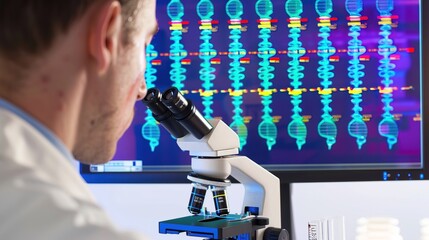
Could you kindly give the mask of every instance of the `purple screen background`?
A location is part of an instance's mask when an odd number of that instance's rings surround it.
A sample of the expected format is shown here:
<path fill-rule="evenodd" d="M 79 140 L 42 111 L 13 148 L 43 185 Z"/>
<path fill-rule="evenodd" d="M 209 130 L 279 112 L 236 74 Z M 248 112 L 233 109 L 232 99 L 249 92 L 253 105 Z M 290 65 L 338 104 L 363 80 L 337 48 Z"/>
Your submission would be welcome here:
<path fill-rule="evenodd" d="M 257 130 L 262 116 L 261 97 L 256 93 L 247 93 L 243 95 L 243 115 L 251 117 L 250 122 L 246 124 L 248 131 L 247 143 L 240 153 L 265 166 L 277 169 L 304 169 L 325 168 L 329 169 L 393 167 L 398 168 L 420 167 L 422 163 L 421 146 L 422 140 L 421 122 L 415 118 L 421 113 L 421 85 L 420 8 L 418 0 L 394 0 L 394 9 L 391 13 L 399 17 L 395 22 L 398 26 L 392 29 L 391 39 L 398 50 L 399 60 L 392 61 L 396 66 L 392 85 L 400 90 L 393 91 L 393 114 L 398 116 L 396 123 L 399 129 L 398 141 L 390 150 L 385 138 L 378 133 L 378 125 L 382 118 L 383 111 L 382 94 L 378 91 L 363 91 L 362 114 L 373 116 L 366 122 L 368 129 L 367 141 L 359 150 L 355 139 L 349 135 L 347 128 L 352 112 L 351 95 L 346 91 L 333 92 L 331 107 L 331 114 L 341 116 L 336 123 L 338 133 L 336 142 L 329 151 L 325 139 L 318 135 L 317 126 L 321 119 L 322 109 L 321 98 L 317 91 L 302 94 L 302 115 L 312 116 L 307 124 L 307 139 L 301 150 L 297 148 L 295 139 L 289 136 L 287 129 L 292 113 L 291 96 L 287 93 L 273 93 L 272 115 L 281 117 L 276 124 L 278 132 L 276 144 L 269 151 L 264 139 L 260 137 Z M 152 153 L 148 141 L 142 137 L 141 129 L 145 121 L 146 109 L 142 103 L 136 103 L 136 114 L 131 126 L 120 140 L 114 160 L 143 160 L 143 165 L 174 170 L 175 166 L 190 165 L 190 155 L 181 151 L 172 137 L 161 126 L 161 138 L 159 144 Z M 383 86 L 377 70 L 381 56 L 375 51 L 369 49 L 377 49 L 380 29 L 377 18 L 379 14 L 375 5 L 376 0 L 363 0 L 364 7 L 361 14 L 368 17 L 366 30 L 362 28 L 360 37 L 371 60 L 363 62 L 365 75 L 362 79 L 364 87 L 370 88 Z M 183 20 L 189 22 L 188 31 L 183 34 L 182 42 L 188 53 L 199 51 L 200 40 L 199 19 L 195 9 L 198 1 L 192 0 L 182 0 L 185 10 Z M 333 0 L 333 11 L 330 15 L 338 19 L 335 23 L 338 27 L 331 31 L 330 39 L 335 49 L 347 49 L 350 38 L 345 1 Z M 277 30 L 272 32 L 270 40 L 277 51 L 287 50 L 289 39 L 288 16 L 284 9 L 285 1 L 273 0 L 274 10 L 272 18 L 277 20 Z M 211 42 L 218 53 L 228 51 L 229 40 L 228 17 L 225 11 L 226 1 L 212 1 L 216 10 L 212 20 L 218 20 L 218 31 L 213 33 Z M 157 15 L 159 30 L 152 42 L 159 54 L 169 52 L 171 42 L 169 26 L 170 19 L 166 12 L 168 1 L 157 0 Z M 257 22 L 258 16 L 255 11 L 255 1 L 243 1 L 244 11 L 242 18 L 248 20 L 247 29 L 242 35 L 243 48 L 249 51 L 257 51 L 259 42 Z M 305 30 L 301 32 L 301 40 L 306 50 L 316 50 L 319 39 L 314 1 L 304 1 L 304 11 L 301 16 L 308 19 Z M 345 52 L 338 52 L 333 56 L 338 56 L 340 61 L 331 63 L 335 68 L 332 88 L 346 88 L 351 86 L 347 68 L 351 57 Z M 317 75 L 318 62 L 320 58 L 316 53 L 308 53 L 303 56 L 309 57 L 309 62 L 301 63 L 305 68 L 302 88 L 310 89 L 320 87 L 320 80 Z M 225 93 L 214 94 L 213 116 L 220 117 L 228 124 L 232 123 L 233 107 L 230 94 Z M 271 65 L 275 67 L 272 89 L 285 89 L 291 87 L 287 73 L 288 63 L 291 58 L 285 54 L 276 54 L 280 61 Z M 187 69 L 184 89 L 189 91 L 203 89 L 199 77 L 201 59 L 197 56 L 188 56 L 192 63 L 183 67 Z M 214 89 L 223 90 L 231 88 L 231 82 L 228 77 L 230 58 L 225 55 L 217 55 L 222 63 L 214 65 L 216 78 L 213 82 Z M 257 55 L 248 54 L 251 63 L 243 65 L 245 69 L 244 89 L 256 89 L 261 87 L 257 72 L 259 60 Z M 153 83 L 162 91 L 173 85 L 169 75 L 171 61 L 168 56 L 159 56 L 162 65 L 154 66 L 157 71 L 157 81 Z M 203 111 L 202 98 L 197 92 L 184 95 L 193 101 L 199 110 Z M 414 49 L 409 53 L 403 49 Z"/>

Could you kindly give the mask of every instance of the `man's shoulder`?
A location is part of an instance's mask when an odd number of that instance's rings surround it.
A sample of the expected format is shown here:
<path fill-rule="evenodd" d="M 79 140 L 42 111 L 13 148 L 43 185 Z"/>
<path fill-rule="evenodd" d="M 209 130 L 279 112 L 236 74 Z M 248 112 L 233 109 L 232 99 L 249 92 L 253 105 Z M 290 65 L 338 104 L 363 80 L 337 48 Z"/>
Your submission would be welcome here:
<path fill-rule="evenodd" d="M 47 182 L 42 178 L 37 177 L 37 174 L 15 172 L 15 174 L 9 174 L 10 179 L 0 178 L 0 191 L 1 195 L 0 214 L 0 239 L 29 239 L 42 240 L 55 239 L 80 239 L 84 240 L 101 239 L 129 240 L 134 239 L 144 239 L 139 237 L 129 237 L 128 234 L 119 232 L 115 227 L 105 212 L 90 198 L 86 199 L 79 198 L 64 189 L 62 185 L 54 182 Z M 6 172 L 0 167 L 0 176 Z"/>
<path fill-rule="evenodd" d="M 12 165 L 30 168 L 33 168 L 37 166 L 43 165 L 46 160 L 52 158 L 63 158 L 59 152 L 55 150 L 55 147 L 46 139 L 30 124 L 16 115 L 4 109 L 0 109 L 0 126 L 2 126 L 0 133 L 0 165 Z"/>
<path fill-rule="evenodd" d="M 29 124 L 16 116 L 0 109 L 0 125 L 6 126 L 0 132 L 0 184 L 11 179 L 18 179 L 15 181 L 26 181 L 29 185 L 33 182 L 52 187 L 56 186 L 71 195 L 79 199 L 87 199 L 94 202 L 93 197 L 86 184 L 78 173 L 76 168 L 70 162 L 56 147 L 41 134 Z"/>

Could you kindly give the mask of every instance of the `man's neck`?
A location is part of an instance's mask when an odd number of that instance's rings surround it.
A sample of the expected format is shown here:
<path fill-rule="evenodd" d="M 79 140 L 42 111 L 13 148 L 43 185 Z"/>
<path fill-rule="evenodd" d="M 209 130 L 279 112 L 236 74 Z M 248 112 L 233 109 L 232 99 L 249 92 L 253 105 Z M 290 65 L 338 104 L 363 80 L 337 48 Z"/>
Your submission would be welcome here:
<path fill-rule="evenodd" d="M 71 40 L 65 40 L 65 38 L 59 40 L 44 56 L 33 62 L 31 68 L 26 69 L 25 75 L 26 77 L 20 80 L 19 88 L 13 91 L 7 91 L 0 81 L 0 97 L 5 99 L 29 114 L 48 128 L 61 139 L 69 150 L 73 149 L 75 142 L 80 111 L 86 84 L 86 78 L 84 58 L 75 52 L 82 47 Z"/>

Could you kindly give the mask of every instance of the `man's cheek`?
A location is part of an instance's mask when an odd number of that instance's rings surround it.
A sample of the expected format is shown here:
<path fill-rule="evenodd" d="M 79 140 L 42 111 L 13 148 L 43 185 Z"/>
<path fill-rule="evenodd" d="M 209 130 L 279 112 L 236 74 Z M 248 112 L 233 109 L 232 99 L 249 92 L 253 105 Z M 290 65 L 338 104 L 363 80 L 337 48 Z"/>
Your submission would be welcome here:
<path fill-rule="evenodd" d="M 139 65 L 140 71 L 145 72 L 146 62 L 146 49 L 144 48 L 142 48 L 141 52 L 140 50 Z"/>
<path fill-rule="evenodd" d="M 138 92 L 138 90 L 140 86 L 144 76 L 144 72 L 140 72 L 136 78 L 135 76 L 134 82 L 133 80 L 132 84 L 128 90 L 128 93 L 126 99 L 126 103 L 127 105 L 131 103 L 130 102 L 134 103 L 136 100 Z"/>

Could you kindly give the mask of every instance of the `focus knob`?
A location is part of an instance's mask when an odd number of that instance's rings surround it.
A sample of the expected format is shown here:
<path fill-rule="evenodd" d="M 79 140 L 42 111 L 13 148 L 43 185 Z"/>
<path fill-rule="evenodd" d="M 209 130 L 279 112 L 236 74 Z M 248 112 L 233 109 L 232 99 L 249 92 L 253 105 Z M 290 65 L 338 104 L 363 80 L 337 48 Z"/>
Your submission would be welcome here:
<path fill-rule="evenodd" d="M 268 227 L 264 232 L 263 240 L 290 240 L 288 231 L 284 229 L 276 228 L 272 227 Z"/>

